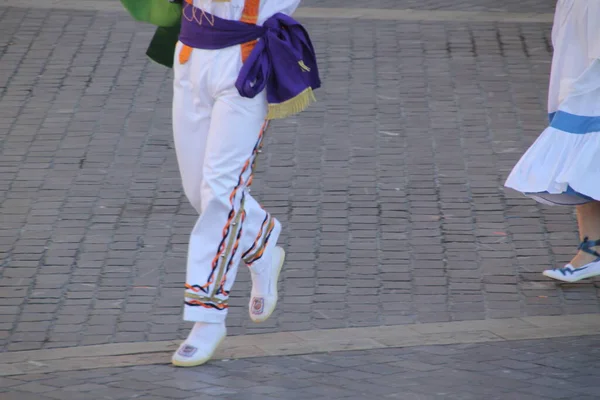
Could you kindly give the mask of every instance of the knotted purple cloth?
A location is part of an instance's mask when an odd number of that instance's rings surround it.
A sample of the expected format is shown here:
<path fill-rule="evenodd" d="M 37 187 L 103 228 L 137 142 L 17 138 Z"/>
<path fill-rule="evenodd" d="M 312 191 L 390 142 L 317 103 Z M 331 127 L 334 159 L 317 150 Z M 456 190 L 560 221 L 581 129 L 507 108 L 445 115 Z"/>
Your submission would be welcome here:
<path fill-rule="evenodd" d="M 308 34 L 301 24 L 289 16 L 279 13 L 272 16 L 261 26 L 238 21 L 222 19 L 190 5 L 184 8 L 179 40 L 184 44 L 193 48 L 215 50 L 246 43 L 259 39 L 254 48 L 242 67 L 235 85 L 242 97 L 252 98 L 266 89 L 269 111 L 268 119 L 281 118 L 304 110 L 314 99 L 313 90 L 321 86 L 314 48 Z M 201 15 L 200 23 L 197 19 Z"/>

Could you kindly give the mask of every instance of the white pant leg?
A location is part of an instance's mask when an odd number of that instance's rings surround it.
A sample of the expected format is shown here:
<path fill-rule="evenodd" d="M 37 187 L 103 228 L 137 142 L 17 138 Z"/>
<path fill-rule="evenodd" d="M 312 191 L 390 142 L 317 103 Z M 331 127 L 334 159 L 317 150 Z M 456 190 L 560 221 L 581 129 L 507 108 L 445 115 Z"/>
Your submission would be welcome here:
<path fill-rule="evenodd" d="M 201 214 L 201 187 L 203 172 L 204 158 L 210 125 L 213 104 L 213 100 L 206 88 L 206 81 L 209 70 L 206 66 L 198 68 L 198 62 L 193 62 L 198 55 L 193 53 L 193 58 L 185 64 L 180 64 L 176 55 L 174 65 L 173 112 L 172 110 L 174 143 L 184 191 L 188 200 L 198 213 Z M 176 54 L 179 54 L 182 44 L 178 42 Z"/>
<path fill-rule="evenodd" d="M 195 225 L 190 238 L 188 257 L 184 317 L 187 321 L 220 322 L 226 319 L 229 290 L 233 285 L 239 264 L 243 255 L 251 259 L 259 255 L 274 221 L 248 193 L 247 187 L 252 175 L 252 167 L 263 139 L 267 109 L 265 92 L 252 99 L 242 98 L 233 85 L 240 67 L 239 49 L 232 48 L 210 53 L 218 55 L 210 67 L 208 89 L 215 99 L 211 115 L 203 162 L 200 186 L 201 214 Z M 185 187 L 196 187 L 197 179 L 194 174 L 181 171 Z M 189 153 L 197 149 L 182 148 L 183 158 L 193 159 L 194 155 Z"/>

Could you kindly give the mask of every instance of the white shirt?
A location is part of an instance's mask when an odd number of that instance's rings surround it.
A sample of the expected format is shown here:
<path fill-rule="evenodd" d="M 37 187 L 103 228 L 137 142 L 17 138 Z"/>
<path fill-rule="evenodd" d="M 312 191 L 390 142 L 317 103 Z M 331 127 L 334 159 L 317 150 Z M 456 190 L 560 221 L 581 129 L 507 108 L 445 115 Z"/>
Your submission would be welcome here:
<path fill-rule="evenodd" d="M 223 19 L 236 20 L 240 20 L 244 8 L 245 0 L 193 0 L 194 6 Z M 290 16 L 297 8 L 302 0 L 260 0 L 259 16 L 256 24 L 261 25 L 269 18 L 276 13 L 282 13 Z"/>

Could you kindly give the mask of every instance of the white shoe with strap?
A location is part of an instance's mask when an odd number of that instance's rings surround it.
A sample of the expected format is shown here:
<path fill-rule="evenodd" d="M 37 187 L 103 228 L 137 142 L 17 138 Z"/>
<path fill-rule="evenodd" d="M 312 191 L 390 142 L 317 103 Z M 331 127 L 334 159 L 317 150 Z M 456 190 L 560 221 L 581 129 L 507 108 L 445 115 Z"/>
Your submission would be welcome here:
<path fill-rule="evenodd" d="M 577 250 L 596 256 L 596 260 L 581 267 L 577 268 L 570 264 L 568 264 L 562 268 L 553 269 L 544 271 L 542 275 L 561 281 L 571 283 L 592 277 L 600 275 L 600 254 L 592 249 L 591 247 L 600 246 L 600 240 L 594 241 L 589 241 L 587 237 L 586 237 Z"/>

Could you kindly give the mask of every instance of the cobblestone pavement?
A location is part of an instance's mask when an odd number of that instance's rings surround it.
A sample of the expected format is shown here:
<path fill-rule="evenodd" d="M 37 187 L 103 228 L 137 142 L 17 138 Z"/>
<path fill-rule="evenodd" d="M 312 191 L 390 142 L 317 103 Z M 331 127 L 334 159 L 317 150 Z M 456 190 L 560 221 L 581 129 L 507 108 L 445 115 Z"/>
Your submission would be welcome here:
<path fill-rule="evenodd" d="M 426 10 L 460 11 L 483 12 L 487 11 L 521 13 L 552 13 L 557 0 L 455 0 L 451 1 L 445 0 L 373 0 L 368 3 L 368 9 L 403 9 Z M 302 7 L 341 8 L 365 8 L 365 1 L 355 0 L 302 0 Z M 78 0 L 78 5 L 74 8 L 83 8 L 93 4 L 104 4 L 115 3 L 115 0 Z M 14 0 L 0 0 L 0 5 L 4 3 L 12 5 L 31 1 L 29 0 L 23 0 L 19 3 Z M 53 0 L 52 5 L 64 4 L 73 0 Z M 38 3 L 38 7 L 48 7 Z"/>
<path fill-rule="evenodd" d="M 386 399 L 420 400 L 439 399 L 466 400 L 497 399 L 538 400 L 561 399 L 593 400 L 598 398 L 600 387 L 597 372 L 600 367 L 600 336 L 592 337 L 445 346 L 427 346 L 408 348 L 289 357 L 261 358 L 214 362 L 199 368 L 182 370 L 167 366 L 145 366 L 66 372 L 41 375 L 23 375 L 0 379 L 0 397 L 4 400 L 96 400 L 107 399 L 116 400 L 137 398 L 145 400 L 183 399 L 196 400 L 212 399 L 235 400 L 274 400 L 311 399 L 316 400 L 381 398 Z"/>
<path fill-rule="evenodd" d="M 578 243 L 571 209 L 541 207 L 501 188 L 509 169 L 543 127 L 550 56 L 550 24 L 361 21 L 306 20 L 318 51 L 325 86 L 318 94 L 320 102 L 300 117 L 273 124 L 253 192 L 287 227 L 281 241 L 290 255 L 281 284 L 281 304 L 271 321 L 256 327 L 247 319 L 248 272 L 241 270 L 233 296 L 229 329 L 232 334 L 475 319 L 599 312 L 598 281 L 560 286 L 541 276 L 540 270 L 568 261 Z M 7 351 L 121 342 L 169 340 L 181 337 L 188 326 L 180 321 L 186 242 L 195 215 L 181 192 L 170 132 L 171 72 L 150 63 L 143 54 L 153 30 L 132 22 L 126 14 L 88 11 L 1 8 L 0 15 L 0 133 L 2 140 L 0 164 L 0 346 Z M 518 12 L 551 11 L 549 2 L 521 1 Z M 465 1 L 456 3 L 456 9 L 476 10 Z M 417 3 L 409 1 L 377 5 L 397 4 L 404 9 Z"/>
<path fill-rule="evenodd" d="M 542 207 L 501 187 L 510 168 L 543 127 L 551 47 L 549 24 L 323 20 L 305 20 L 319 54 L 325 86 L 318 94 L 320 102 L 298 118 L 277 122 L 272 126 L 252 192 L 287 226 L 282 241 L 290 256 L 281 285 L 281 305 L 270 323 L 255 327 L 245 317 L 249 277 L 242 269 L 233 296 L 229 333 L 239 334 L 599 312 L 599 280 L 573 285 L 557 285 L 541 276 L 540 270 L 568 261 L 578 240 L 572 210 Z M 187 333 L 180 317 L 186 242 L 195 215 L 182 195 L 170 134 L 171 72 L 148 62 L 143 54 L 153 29 L 134 23 L 123 13 L 89 11 L 10 8 L 0 6 L 0 350 L 11 351 L 111 343 L 173 340 Z M 409 399 L 598 399 L 600 336 L 428 346 L 217 361 L 189 371 L 158 365 L 0 377 L 0 400 L 235 399 L 363 399 L 369 397 Z M 370 8 L 551 13 L 555 2 L 538 0 L 505 1 L 379 0 L 368 3 Z M 365 7 L 360 1 L 304 0 L 309 7 Z"/>
<path fill-rule="evenodd" d="M 540 12 L 547 13 L 553 12 L 556 1 L 546 0 L 454 0 L 373 0 L 368 3 L 368 8 L 399 9 L 436 10 L 469 11 L 496 11 L 521 13 L 525 12 L 534 13 Z M 365 8 L 365 2 L 360 0 L 303 0 L 302 4 L 305 6 L 318 7 L 348 7 Z"/>

